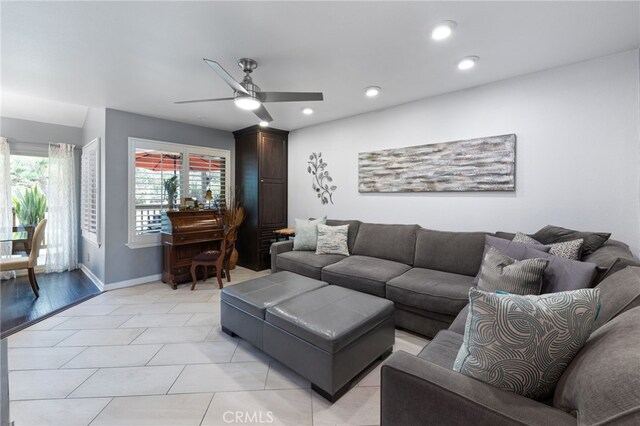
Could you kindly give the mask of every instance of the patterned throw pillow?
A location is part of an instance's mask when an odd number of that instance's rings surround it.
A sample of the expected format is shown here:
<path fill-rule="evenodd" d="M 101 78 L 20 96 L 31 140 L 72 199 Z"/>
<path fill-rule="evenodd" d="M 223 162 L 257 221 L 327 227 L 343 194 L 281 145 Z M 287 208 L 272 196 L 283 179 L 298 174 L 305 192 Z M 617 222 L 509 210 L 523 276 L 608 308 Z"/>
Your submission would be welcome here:
<path fill-rule="evenodd" d="M 319 224 L 323 224 L 327 221 L 325 216 L 324 218 L 311 220 L 299 219 L 295 219 L 295 235 L 294 239 L 293 250 L 308 251 L 316 250 L 318 234 L 317 228 Z"/>
<path fill-rule="evenodd" d="M 549 253 L 556 256 L 572 260 L 580 260 L 584 239 L 580 238 L 574 240 L 550 244 L 546 245 L 550 248 Z M 543 246 L 543 244 L 527 235 L 519 232 L 515 236 L 513 240 L 515 242 L 526 244 Z"/>
<path fill-rule="evenodd" d="M 453 370 L 487 383 L 498 388 L 539 400 L 550 396 L 563 372 L 588 338 L 591 332 L 599 301 L 599 289 L 587 289 L 537 296 L 525 296 L 490 293 L 471 288 L 469 294 L 469 312 L 465 327 L 464 339 L 454 364 Z"/>
<path fill-rule="evenodd" d="M 348 231 L 349 225 L 331 226 L 320 224 L 318 226 L 318 239 L 317 243 L 316 254 L 337 254 L 349 256 L 347 241 L 348 241 Z"/>
<path fill-rule="evenodd" d="M 541 290 L 544 272 L 548 264 L 548 260 L 536 258 L 518 261 L 508 256 L 503 254 L 491 246 L 485 256 L 482 263 L 479 277 L 478 288 L 482 290 L 491 292 L 500 291 L 522 295 L 532 294 L 536 295 L 540 294 Z"/>

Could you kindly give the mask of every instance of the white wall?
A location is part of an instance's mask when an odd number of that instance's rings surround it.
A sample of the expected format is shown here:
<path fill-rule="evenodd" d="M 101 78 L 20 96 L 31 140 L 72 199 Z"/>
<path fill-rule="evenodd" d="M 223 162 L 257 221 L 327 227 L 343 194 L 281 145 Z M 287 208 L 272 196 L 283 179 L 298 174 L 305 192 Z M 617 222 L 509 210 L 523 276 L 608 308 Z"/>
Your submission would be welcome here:
<path fill-rule="evenodd" d="M 638 49 L 610 56 L 570 65 L 345 119 L 294 131 L 289 137 L 289 218 L 318 216 L 386 223 L 415 223 L 434 229 L 532 232 L 549 223 L 576 229 L 613 232 L 613 237 L 627 242 L 637 254 L 640 243 L 639 154 L 640 140 L 639 81 L 640 77 Z M 496 135 L 515 132 L 517 139 L 516 193 L 430 193 L 408 194 L 359 194 L 357 186 L 359 152 Z M 311 177 L 306 170 L 309 154 L 322 151 L 337 190 L 333 197 L 335 205 L 322 206 L 311 188 Z"/>

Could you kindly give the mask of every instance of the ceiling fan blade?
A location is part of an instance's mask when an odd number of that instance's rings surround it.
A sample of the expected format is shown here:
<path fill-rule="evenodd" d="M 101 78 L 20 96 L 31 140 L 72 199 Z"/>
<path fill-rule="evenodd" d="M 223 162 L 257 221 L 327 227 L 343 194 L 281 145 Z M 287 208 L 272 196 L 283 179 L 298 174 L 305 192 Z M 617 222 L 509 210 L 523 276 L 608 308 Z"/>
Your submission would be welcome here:
<path fill-rule="evenodd" d="M 263 121 L 267 122 L 271 122 L 274 120 L 273 119 L 269 113 L 264 106 L 265 105 L 261 105 L 258 109 L 252 111 Z"/>
<path fill-rule="evenodd" d="M 323 92 L 260 92 L 259 96 L 263 102 L 288 102 L 311 101 L 323 101 Z"/>
<path fill-rule="evenodd" d="M 203 59 L 223 80 L 231 87 L 236 91 L 246 94 L 249 94 L 247 90 L 238 82 L 218 63 L 209 59 L 203 58 Z"/>
<path fill-rule="evenodd" d="M 175 104 L 180 104 L 197 103 L 210 102 L 221 101 L 232 100 L 235 98 L 231 97 L 227 97 L 229 98 L 221 98 L 203 99 L 195 100 L 179 101 L 173 103 Z"/>

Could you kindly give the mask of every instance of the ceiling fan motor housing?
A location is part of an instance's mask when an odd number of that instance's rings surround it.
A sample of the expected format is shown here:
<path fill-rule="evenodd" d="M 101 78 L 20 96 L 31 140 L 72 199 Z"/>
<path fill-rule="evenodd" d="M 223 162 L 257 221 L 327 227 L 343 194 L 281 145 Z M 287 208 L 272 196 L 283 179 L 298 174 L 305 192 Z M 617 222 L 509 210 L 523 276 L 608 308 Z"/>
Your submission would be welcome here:
<path fill-rule="evenodd" d="M 260 87 L 253 83 L 251 78 L 247 75 L 240 84 L 249 93 L 247 94 L 237 91 L 235 91 L 235 98 L 242 97 L 250 97 L 260 99 L 258 95 L 260 91 Z"/>
<path fill-rule="evenodd" d="M 238 65 L 242 68 L 243 72 L 245 72 L 245 76 L 240 84 L 248 93 L 248 95 L 237 91 L 235 93 L 235 98 L 244 97 L 248 96 L 260 100 L 258 95 L 260 91 L 260 87 L 253 83 L 252 78 L 250 75 L 252 71 L 256 69 L 258 64 L 255 60 L 248 58 L 243 58 L 238 61 Z"/>

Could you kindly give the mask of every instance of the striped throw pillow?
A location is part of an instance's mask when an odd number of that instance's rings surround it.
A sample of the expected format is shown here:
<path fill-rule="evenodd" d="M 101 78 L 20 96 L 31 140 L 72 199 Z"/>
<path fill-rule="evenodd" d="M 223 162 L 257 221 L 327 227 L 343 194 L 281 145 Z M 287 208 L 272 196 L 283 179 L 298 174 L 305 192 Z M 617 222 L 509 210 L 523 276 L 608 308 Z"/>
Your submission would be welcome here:
<path fill-rule="evenodd" d="M 478 285 L 478 289 L 489 292 L 502 291 L 513 294 L 524 295 L 537 295 L 541 293 L 542 281 L 544 273 L 549 261 L 545 259 L 537 258 L 519 261 L 503 254 L 491 246 L 485 255 L 481 267 Z"/>

